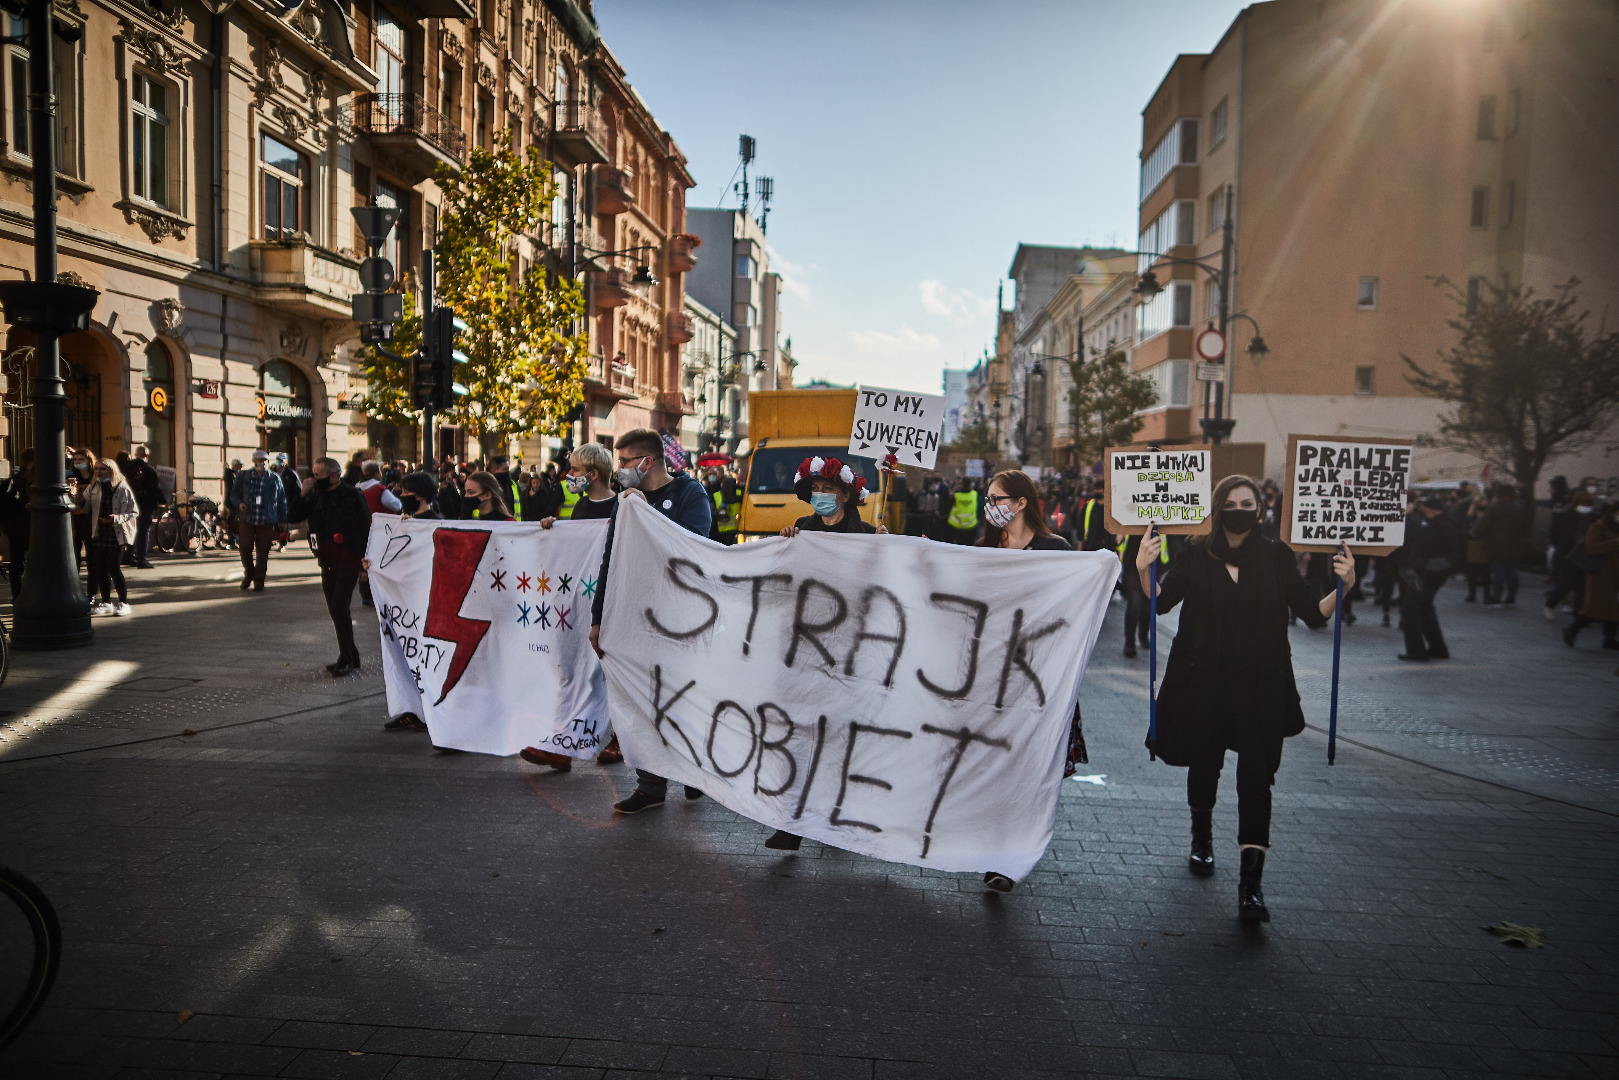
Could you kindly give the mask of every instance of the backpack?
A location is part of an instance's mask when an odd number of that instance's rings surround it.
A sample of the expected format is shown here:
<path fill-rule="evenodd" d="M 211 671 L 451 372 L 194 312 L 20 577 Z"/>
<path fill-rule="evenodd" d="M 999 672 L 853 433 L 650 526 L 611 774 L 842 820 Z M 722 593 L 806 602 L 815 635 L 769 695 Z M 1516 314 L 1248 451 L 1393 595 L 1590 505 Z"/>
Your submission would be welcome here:
<path fill-rule="evenodd" d="M 1570 550 L 1566 557 L 1568 564 L 1576 569 L 1588 574 L 1598 574 L 1608 565 L 1608 556 L 1590 554 L 1587 549 L 1585 536 L 1581 536 Z"/>

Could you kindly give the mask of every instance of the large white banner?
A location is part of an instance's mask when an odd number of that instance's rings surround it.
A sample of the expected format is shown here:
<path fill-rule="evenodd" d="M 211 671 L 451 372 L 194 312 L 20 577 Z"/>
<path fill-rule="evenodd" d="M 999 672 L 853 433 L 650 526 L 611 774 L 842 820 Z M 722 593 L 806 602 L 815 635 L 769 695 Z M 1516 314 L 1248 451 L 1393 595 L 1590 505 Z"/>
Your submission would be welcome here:
<path fill-rule="evenodd" d="M 937 544 L 918 537 L 806 533 L 727 547 L 688 534 L 637 499 L 621 503 L 601 634 L 615 730 L 631 764 L 699 788 L 747 818 L 853 851 L 947 871 L 998 871 L 1020 879 L 1037 863 L 1051 839 L 1073 709 L 1120 565 L 1113 552 L 1010 552 Z"/>
<path fill-rule="evenodd" d="M 414 713 L 427 722 L 434 745 L 508 756 L 530 745 L 574 757 L 594 756 L 609 736 L 604 678 L 588 639 L 607 526 L 605 521 L 560 522 L 548 531 L 535 523 L 413 520 L 381 515 L 374 517 L 368 545 L 369 573 L 378 616 L 389 714 Z"/>

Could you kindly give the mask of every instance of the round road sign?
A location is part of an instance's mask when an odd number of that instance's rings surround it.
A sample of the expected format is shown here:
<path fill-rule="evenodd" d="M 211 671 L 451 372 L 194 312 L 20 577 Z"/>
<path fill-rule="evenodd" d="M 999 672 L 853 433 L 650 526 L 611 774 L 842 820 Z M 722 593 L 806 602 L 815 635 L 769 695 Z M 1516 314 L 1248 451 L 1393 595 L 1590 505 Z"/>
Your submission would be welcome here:
<path fill-rule="evenodd" d="M 1200 359 L 1210 362 L 1217 362 L 1223 359 L 1225 352 L 1225 340 L 1222 334 L 1216 329 L 1209 327 L 1200 332 L 1195 338 L 1194 347 Z"/>

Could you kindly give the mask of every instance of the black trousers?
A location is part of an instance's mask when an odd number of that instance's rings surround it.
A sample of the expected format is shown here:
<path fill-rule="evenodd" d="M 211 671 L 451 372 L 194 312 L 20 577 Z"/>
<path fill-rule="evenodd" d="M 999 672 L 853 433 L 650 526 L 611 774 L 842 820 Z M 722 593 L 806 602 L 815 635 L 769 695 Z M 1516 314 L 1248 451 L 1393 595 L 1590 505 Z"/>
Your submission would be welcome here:
<path fill-rule="evenodd" d="M 1238 845 L 1270 846 L 1271 793 L 1282 752 L 1282 739 L 1247 747 L 1238 752 L 1237 771 L 1238 813 L 1239 822 Z M 1187 777 L 1188 806 L 1195 810 L 1212 810 L 1216 804 L 1219 778 L 1224 764 L 1225 752 L 1223 748 L 1210 752 L 1189 767 Z"/>
<path fill-rule="evenodd" d="M 1436 573 L 1418 574 L 1412 572 L 1405 574 L 1402 583 L 1401 610 L 1401 626 L 1405 639 L 1406 655 L 1424 657 L 1435 655 L 1446 656 L 1448 652 L 1439 624 L 1434 606 L 1434 600 L 1438 590 L 1448 578 L 1448 574 Z"/>
<path fill-rule="evenodd" d="M 139 510 L 136 523 L 136 535 L 133 547 L 133 561 L 138 566 L 148 562 L 150 536 L 152 525 L 152 508 L 146 507 Z"/>
<path fill-rule="evenodd" d="M 1124 642 L 1127 647 L 1139 638 L 1141 647 L 1149 646 L 1150 620 L 1154 617 L 1149 611 L 1149 599 L 1141 587 L 1139 575 L 1132 565 L 1126 565 L 1121 578 L 1121 586 L 1125 602 L 1124 623 Z"/>
<path fill-rule="evenodd" d="M 92 537 L 87 546 L 89 586 L 88 592 L 92 600 L 98 592 L 102 600 L 109 600 L 115 589 L 119 601 L 127 601 L 127 587 L 121 568 L 121 559 L 126 549 L 113 535 Z"/>
<path fill-rule="evenodd" d="M 350 610 L 351 601 L 361 568 L 357 563 L 351 565 L 346 563 L 334 566 L 323 566 L 321 572 L 322 586 L 328 609 L 333 621 L 340 650 L 339 661 L 347 661 L 358 664 L 360 658 L 355 640 Z"/>
<path fill-rule="evenodd" d="M 25 526 L 20 532 L 10 532 L 6 534 L 10 542 L 10 555 L 7 567 L 9 584 L 13 601 L 20 592 L 22 578 L 31 538 L 25 522 Z"/>

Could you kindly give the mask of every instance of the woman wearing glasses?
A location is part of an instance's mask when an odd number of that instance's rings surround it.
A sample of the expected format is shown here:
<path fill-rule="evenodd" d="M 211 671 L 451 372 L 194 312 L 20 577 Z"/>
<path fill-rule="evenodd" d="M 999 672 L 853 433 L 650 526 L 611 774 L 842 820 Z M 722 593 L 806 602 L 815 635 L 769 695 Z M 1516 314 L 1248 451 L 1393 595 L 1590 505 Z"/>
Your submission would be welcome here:
<path fill-rule="evenodd" d="M 1071 545 L 1050 530 L 1041 511 L 1038 491 L 1032 479 L 1021 470 L 1007 470 L 996 474 L 990 481 L 985 495 L 984 532 L 977 546 L 1019 551 L 1072 551 Z M 1087 762 L 1080 709 L 1077 702 L 1072 720 L 1064 777 L 1073 775 L 1077 765 Z M 992 871 L 985 874 L 984 883 L 987 888 L 1000 892 L 1010 892 L 1016 884 L 1012 877 Z"/>
<path fill-rule="evenodd" d="M 1149 748 L 1167 764 L 1188 768 L 1187 791 L 1192 823 L 1191 873 L 1201 876 L 1213 875 L 1212 813 L 1226 750 L 1237 751 L 1238 837 L 1240 863 L 1239 918 L 1246 922 L 1270 921 L 1260 884 L 1270 842 L 1271 792 L 1285 739 L 1302 731 L 1305 723 L 1294 678 L 1288 634 L 1290 612 L 1312 629 L 1323 626 L 1336 607 L 1336 591 L 1320 599 L 1299 572 L 1294 554 L 1283 542 L 1266 538 L 1258 528 L 1262 497 L 1257 482 L 1235 474 L 1218 483 L 1211 500 L 1211 532 L 1191 538 L 1158 584 L 1157 613 L 1162 615 L 1185 601 L 1158 700 L 1156 740 Z M 1136 566 L 1144 592 L 1150 590 L 1148 573 L 1163 544 L 1155 528 L 1149 528 L 1137 553 Z M 1354 561 L 1342 545 L 1332 558 L 1333 571 L 1347 590 L 1355 583 Z"/>

